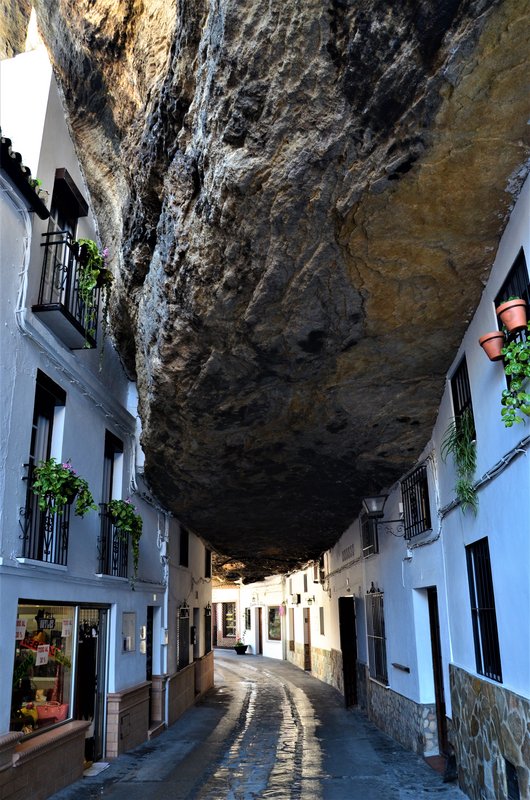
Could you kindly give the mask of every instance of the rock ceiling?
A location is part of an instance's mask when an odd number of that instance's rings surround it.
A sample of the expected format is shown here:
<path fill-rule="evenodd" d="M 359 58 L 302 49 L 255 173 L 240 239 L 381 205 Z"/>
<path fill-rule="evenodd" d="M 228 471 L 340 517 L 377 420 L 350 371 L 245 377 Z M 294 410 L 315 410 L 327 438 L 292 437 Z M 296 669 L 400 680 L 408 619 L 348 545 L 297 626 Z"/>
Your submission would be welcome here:
<path fill-rule="evenodd" d="M 192 529 L 233 560 L 247 578 L 288 568 L 313 557 L 334 542 L 359 510 L 361 497 L 390 485 L 412 465 L 429 438 L 446 373 L 487 278 L 498 239 L 523 178 L 528 154 L 528 2 L 517 0 L 422 0 L 392 4 L 382 0 L 220 0 L 214 3 L 197 0 L 35 0 L 41 32 L 49 47 L 98 217 L 102 240 L 111 248 L 119 277 L 113 317 L 115 336 L 130 375 L 138 377 L 147 476 L 154 491 Z"/>

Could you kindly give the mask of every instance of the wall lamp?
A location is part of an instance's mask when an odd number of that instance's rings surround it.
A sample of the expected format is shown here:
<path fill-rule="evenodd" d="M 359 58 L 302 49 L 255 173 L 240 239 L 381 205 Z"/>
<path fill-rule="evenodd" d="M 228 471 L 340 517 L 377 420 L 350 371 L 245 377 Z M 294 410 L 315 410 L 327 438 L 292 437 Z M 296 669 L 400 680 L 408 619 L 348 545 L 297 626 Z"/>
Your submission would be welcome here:
<path fill-rule="evenodd" d="M 376 528 L 383 527 L 387 533 L 400 537 L 404 535 L 404 524 L 401 516 L 399 519 L 383 520 L 384 514 L 384 508 L 388 495 L 365 497 L 362 502 L 363 511 L 368 519 L 372 520 Z M 391 525 L 396 525 L 396 532 L 392 531 Z"/>

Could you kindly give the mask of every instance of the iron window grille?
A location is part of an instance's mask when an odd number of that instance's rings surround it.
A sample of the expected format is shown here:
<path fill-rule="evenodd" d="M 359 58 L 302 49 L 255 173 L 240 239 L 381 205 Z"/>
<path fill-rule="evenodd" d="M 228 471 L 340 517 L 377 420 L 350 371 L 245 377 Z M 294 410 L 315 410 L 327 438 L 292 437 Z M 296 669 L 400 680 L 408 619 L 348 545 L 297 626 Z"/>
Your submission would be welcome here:
<path fill-rule="evenodd" d="M 427 467 L 423 463 L 402 481 L 401 485 L 404 519 L 403 525 L 405 538 L 410 539 L 426 531 L 431 529 L 431 521 L 428 484 Z"/>
<path fill-rule="evenodd" d="M 469 411 L 473 419 L 473 412 L 471 392 L 467 363 L 464 357 L 459 364 L 451 379 L 451 390 L 453 402 L 454 416 L 457 425 L 463 414 Z"/>
<path fill-rule="evenodd" d="M 47 498 L 47 506 L 44 511 L 39 508 L 37 497 L 31 489 L 34 479 L 34 464 L 28 463 L 26 503 L 24 515 L 23 537 L 23 557 L 39 561 L 63 566 L 67 566 L 67 559 L 71 506 L 67 503 L 60 512 L 53 512 L 54 504 L 51 498 Z"/>
<path fill-rule="evenodd" d="M 477 673 L 496 681 L 502 682 L 502 674 L 493 585 L 488 539 L 484 538 L 466 547 L 466 552 L 473 632 Z"/>
<path fill-rule="evenodd" d="M 384 604 L 382 592 L 373 592 L 366 594 L 366 606 L 367 626 L 368 648 L 369 672 L 371 677 L 387 686 L 388 683 L 385 630 L 384 619 Z"/>
<path fill-rule="evenodd" d="M 38 498 L 32 489 L 35 476 L 34 472 L 39 463 L 50 459 L 53 428 L 56 410 L 66 404 L 66 393 L 46 375 L 38 369 L 37 374 L 29 458 L 27 466 L 27 477 L 26 497 L 22 530 L 22 557 L 66 567 L 67 563 L 68 542 L 70 519 L 70 505 L 65 505 L 59 513 L 54 511 L 54 503 L 51 497 L 47 498 L 46 510 L 39 509 Z"/>
<path fill-rule="evenodd" d="M 32 305 L 32 310 L 42 316 L 43 320 L 54 332 L 62 340 L 72 349 L 76 349 L 96 346 L 100 298 L 101 291 L 99 287 L 94 288 L 88 301 L 82 298 L 80 289 L 81 264 L 78 255 L 78 249 L 69 231 L 61 230 L 53 230 L 43 234 L 44 256 L 37 305 Z"/>
<path fill-rule="evenodd" d="M 367 516 L 363 516 L 361 520 L 361 538 L 363 557 L 367 557 L 379 553 L 377 524 L 376 520 Z"/>
<path fill-rule="evenodd" d="M 251 609 L 249 608 L 245 608 L 244 612 L 245 624 L 245 630 L 251 630 Z"/>
<path fill-rule="evenodd" d="M 98 573 L 118 577 L 126 578 L 128 575 L 128 565 L 129 555 L 128 538 L 121 535 L 116 527 L 113 523 L 108 511 L 108 504 L 101 504 L 101 526 L 100 535 L 98 543 Z"/>
<path fill-rule="evenodd" d="M 530 283 L 526 261 L 523 250 L 521 249 L 497 295 L 495 299 L 495 307 L 499 305 L 510 297 L 519 297 L 525 300 L 527 307 L 527 315 L 530 308 Z M 525 339 L 527 334 L 526 330 L 510 335 L 510 339 Z M 502 329 L 502 323 L 498 320 L 499 329 Z"/>

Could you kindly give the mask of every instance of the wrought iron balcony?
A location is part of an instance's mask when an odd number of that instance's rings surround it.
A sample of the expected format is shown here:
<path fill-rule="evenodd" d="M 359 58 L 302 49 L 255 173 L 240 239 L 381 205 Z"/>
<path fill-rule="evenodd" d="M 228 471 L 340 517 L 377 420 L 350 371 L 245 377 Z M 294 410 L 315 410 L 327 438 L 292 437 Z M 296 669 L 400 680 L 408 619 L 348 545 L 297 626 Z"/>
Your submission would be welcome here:
<path fill-rule="evenodd" d="M 79 290 L 79 280 L 82 267 L 77 246 L 68 231 L 55 231 L 44 234 L 44 255 L 38 300 L 32 309 L 63 343 L 71 349 L 92 348 L 96 345 L 100 297 L 100 288 L 96 287 L 91 293 L 88 303 L 83 298 Z"/>
<path fill-rule="evenodd" d="M 32 464 L 28 464 L 26 503 L 24 516 L 22 541 L 23 540 L 22 556 L 29 559 L 66 566 L 67 564 L 68 543 L 71 505 L 64 505 L 60 511 L 54 511 L 54 502 L 52 498 L 47 498 L 47 507 L 44 511 L 39 508 L 38 499 L 31 488 L 34 477 L 33 472 L 34 468 Z"/>
<path fill-rule="evenodd" d="M 102 504 L 101 509 L 101 527 L 100 536 L 98 544 L 98 552 L 99 562 L 98 573 L 118 577 L 128 577 L 128 567 L 129 553 L 128 540 L 121 537 L 109 514 L 107 504 Z"/>

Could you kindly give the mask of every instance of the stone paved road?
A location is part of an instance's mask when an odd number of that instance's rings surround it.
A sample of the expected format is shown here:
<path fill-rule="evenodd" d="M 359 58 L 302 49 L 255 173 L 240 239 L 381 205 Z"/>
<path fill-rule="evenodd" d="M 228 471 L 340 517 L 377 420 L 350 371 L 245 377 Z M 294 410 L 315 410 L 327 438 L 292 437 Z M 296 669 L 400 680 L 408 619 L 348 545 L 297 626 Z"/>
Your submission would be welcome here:
<path fill-rule="evenodd" d="M 406 751 L 379 731 L 360 714 L 344 708 L 339 694 L 331 688 L 287 663 L 256 656 L 237 657 L 232 651 L 216 651 L 216 689 L 160 737 L 120 757 L 97 776 L 84 778 L 53 796 L 53 800 L 245 800 L 419 800 L 436 797 L 442 800 L 465 800 L 465 796 L 455 785 L 447 784 L 420 758 Z"/>

